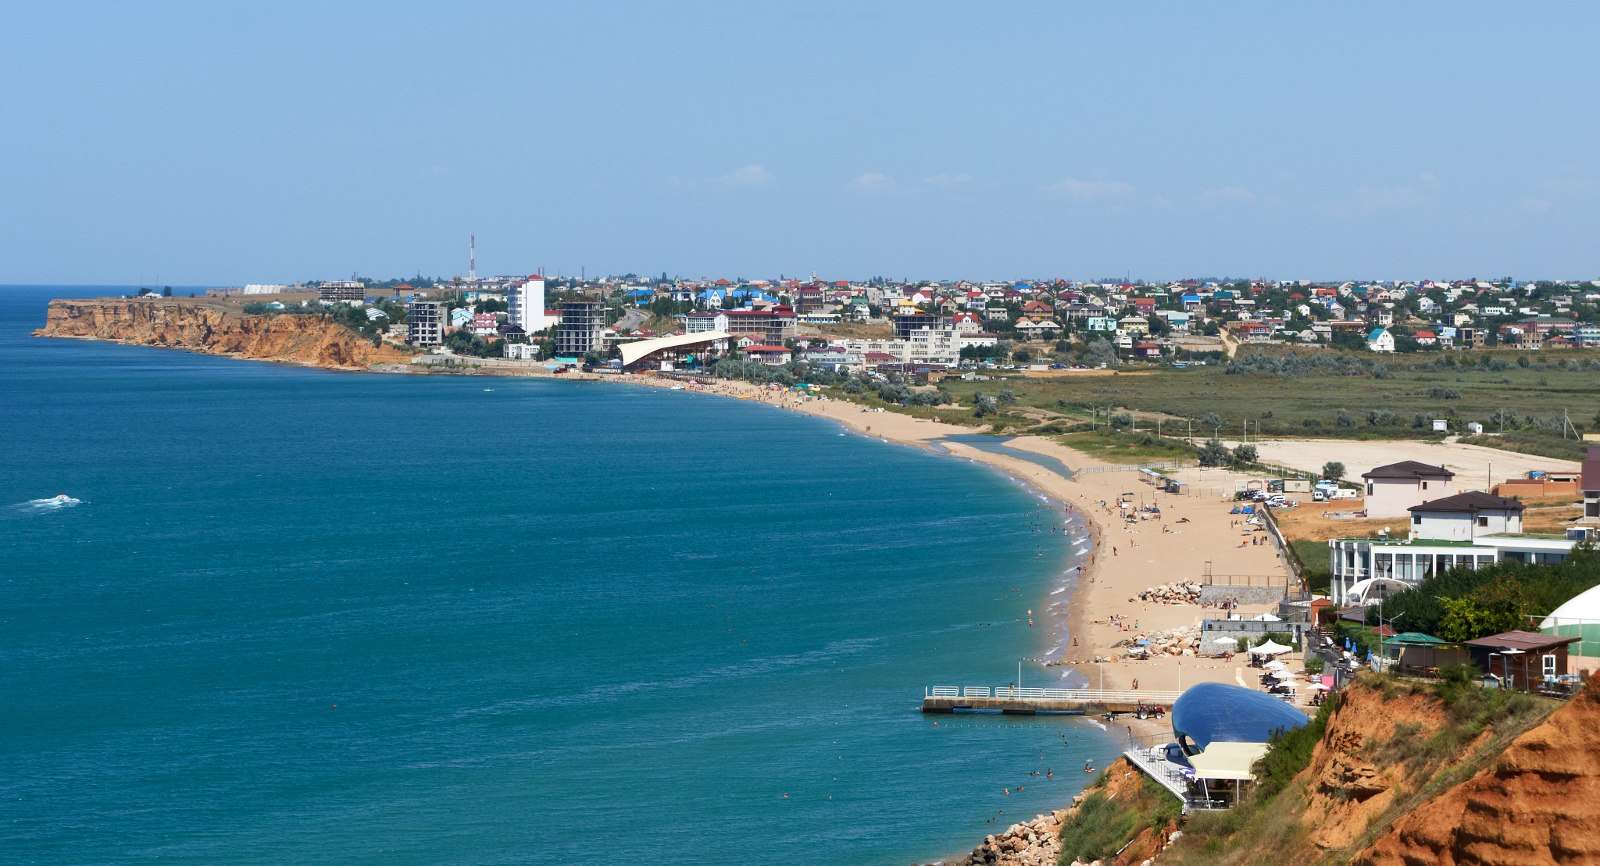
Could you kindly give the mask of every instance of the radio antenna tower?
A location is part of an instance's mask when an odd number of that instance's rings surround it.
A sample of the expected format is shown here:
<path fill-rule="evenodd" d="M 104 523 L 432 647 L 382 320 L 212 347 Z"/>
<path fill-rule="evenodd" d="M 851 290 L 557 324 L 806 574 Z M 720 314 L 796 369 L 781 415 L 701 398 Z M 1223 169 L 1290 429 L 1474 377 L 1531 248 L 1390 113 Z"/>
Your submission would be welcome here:
<path fill-rule="evenodd" d="M 468 282 L 476 282 L 475 245 L 475 233 L 469 233 L 469 261 Z"/>

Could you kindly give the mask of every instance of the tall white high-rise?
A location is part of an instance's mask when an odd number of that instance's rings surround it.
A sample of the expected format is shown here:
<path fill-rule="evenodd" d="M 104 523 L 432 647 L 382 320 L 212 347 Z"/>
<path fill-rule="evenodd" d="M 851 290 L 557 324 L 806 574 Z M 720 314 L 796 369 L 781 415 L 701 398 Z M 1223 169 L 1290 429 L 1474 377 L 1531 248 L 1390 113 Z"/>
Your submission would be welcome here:
<path fill-rule="evenodd" d="M 531 276 L 519 286 L 514 288 L 507 294 L 508 319 L 510 323 L 519 327 L 529 334 L 539 333 L 549 327 L 549 322 L 545 314 L 546 306 L 545 281 L 541 274 Z"/>

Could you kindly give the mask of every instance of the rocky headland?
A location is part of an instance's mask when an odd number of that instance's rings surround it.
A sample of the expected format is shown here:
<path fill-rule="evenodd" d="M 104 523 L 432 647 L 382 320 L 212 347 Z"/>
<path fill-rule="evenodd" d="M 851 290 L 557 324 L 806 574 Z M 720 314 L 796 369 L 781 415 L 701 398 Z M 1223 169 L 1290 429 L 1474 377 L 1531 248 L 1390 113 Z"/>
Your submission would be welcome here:
<path fill-rule="evenodd" d="M 245 314 L 235 307 L 202 299 L 142 298 L 134 299 L 51 300 L 44 326 L 34 332 L 36 336 L 100 340 L 135 345 L 184 349 L 198 352 L 343 370 L 365 370 L 378 363 L 404 363 L 411 357 L 405 350 L 386 344 L 375 345 L 355 332 L 323 317 L 290 315 L 270 316 Z"/>

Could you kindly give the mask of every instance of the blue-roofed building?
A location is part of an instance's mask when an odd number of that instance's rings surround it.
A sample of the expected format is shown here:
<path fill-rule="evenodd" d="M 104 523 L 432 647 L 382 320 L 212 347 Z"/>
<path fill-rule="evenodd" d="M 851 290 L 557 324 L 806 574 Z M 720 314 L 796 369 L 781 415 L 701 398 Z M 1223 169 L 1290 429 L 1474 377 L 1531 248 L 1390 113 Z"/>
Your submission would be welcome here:
<path fill-rule="evenodd" d="M 1395 352 L 1395 339 L 1386 327 L 1375 327 L 1367 334 L 1366 340 L 1369 350 L 1376 352 Z"/>
<path fill-rule="evenodd" d="M 1275 732 L 1295 729 L 1307 723 L 1307 717 L 1300 711 L 1276 696 L 1239 686 L 1220 683 L 1203 683 L 1188 688 L 1174 703 L 1170 716 L 1175 739 L 1189 755 L 1202 752 L 1214 742 L 1267 743 Z"/>

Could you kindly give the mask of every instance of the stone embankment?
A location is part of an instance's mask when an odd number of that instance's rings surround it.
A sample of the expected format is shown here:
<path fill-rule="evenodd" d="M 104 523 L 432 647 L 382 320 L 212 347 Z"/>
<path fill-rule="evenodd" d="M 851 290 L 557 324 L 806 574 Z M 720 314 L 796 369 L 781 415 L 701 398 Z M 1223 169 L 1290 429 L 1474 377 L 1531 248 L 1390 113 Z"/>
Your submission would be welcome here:
<path fill-rule="evenodd" d="M 192 351 L 345 370 L 365 370 L 378 363 L 403 363 L 411 356 L 402 349 L 385 344 L 377 346 L 359 334 L 323 317 L 292 315 L 267 316 L 249 315 L 226 305 L 199 299 L 138 299 L 55 300 L 50 303 L 45 325 L 33 333 L 38 336 L 101 340 L 136 345 L 187 349 Z"/>

